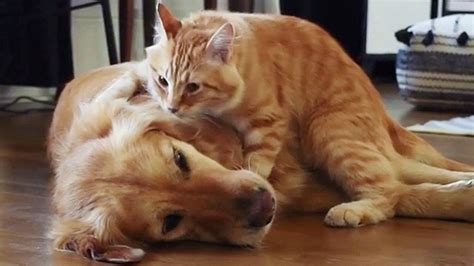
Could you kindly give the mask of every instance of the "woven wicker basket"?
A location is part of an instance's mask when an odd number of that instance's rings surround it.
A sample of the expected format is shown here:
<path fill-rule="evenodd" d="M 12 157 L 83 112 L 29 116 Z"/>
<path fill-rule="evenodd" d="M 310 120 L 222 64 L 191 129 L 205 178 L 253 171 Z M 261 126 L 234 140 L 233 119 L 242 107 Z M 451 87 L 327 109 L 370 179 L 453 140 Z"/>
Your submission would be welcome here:
<path fill-rule="evenodd" d="M 463 14 L 443 17 L 438 19 L 421 22 L 397 32 L 395 37 L 405 45 L 398 51 L 396 66 L 397 79 L 401 95 L 408 101 L 417 106 L 440 109 L 455 109 L 465 111 L 474 112 L 474 15 Z"/>

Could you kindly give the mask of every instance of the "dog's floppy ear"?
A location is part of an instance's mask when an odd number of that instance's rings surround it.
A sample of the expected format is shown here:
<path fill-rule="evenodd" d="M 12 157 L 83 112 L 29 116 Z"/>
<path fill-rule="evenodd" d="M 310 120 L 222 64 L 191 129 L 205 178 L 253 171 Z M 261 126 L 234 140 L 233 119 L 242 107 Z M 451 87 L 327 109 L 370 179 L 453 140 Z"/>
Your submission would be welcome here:
<path fill-rule="evenodd" d="M 141 261 L 146 253 L 142 249 L 136 248 L 132 248 L 128 246 L 122 245 L 113 245 L 115 246 L 110 246 L 106 248 L 101 252 L 92 252 L 92 259 L 98 261 L 114 263 L 132 263 Z"/>
<path fill-rule="evenodd" d="M 142 260 L 145 254 L 143 250 L 138 248 L 134 248 L 124 245 L 109 245 L 109 246 L 101 244 L 99 240 L 95 236 L 87 234 L 77 234 L 79 235 L 74 235 L 64 241 L 61 246 L 56 248 L 60 251 L 70 251 L 92 260 L 104 262 L 117 263 L 129 263 L 138 262 Z"/>

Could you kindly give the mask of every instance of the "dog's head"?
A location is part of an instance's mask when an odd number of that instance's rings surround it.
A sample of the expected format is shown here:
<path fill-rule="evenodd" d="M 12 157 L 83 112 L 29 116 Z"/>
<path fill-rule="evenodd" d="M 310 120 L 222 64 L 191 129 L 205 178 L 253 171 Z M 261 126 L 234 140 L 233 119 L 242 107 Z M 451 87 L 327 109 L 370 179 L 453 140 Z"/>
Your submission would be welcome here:
<path fill-rule="evenodd" d="M 226 152 L 232 150 L 242 153 L 239 141 L 229 141 L 230 131 L 225 131 L 226 137 L 219 137 L 222 132 L 219 126 L 204 121 L 198 122 L 208 130 L 193 130 L 190 125 L 179 126 L 178 122 L 166 119 L 157 122 L 154 118 L 165 115 L 159 111 L 146 107 L 134 107 L 128 111 L 122 110 L 113 118 L 108 130 L 100 130 L 102 136 L 88 140 L 74 148 L 59 164 L 56 170 L 57 175 L 54 198 L 54 205 L 57 216 L 53 229 L 57 248 L 73 250 L 90 258 L 113 261 L 121 260 L 125 261 L 136 260 L 141 253 L 126 247 L 110 247 L 117 244 L 150 243 L 163 241 L 192 240 L 247 246 L 257 246 L 270 227 L 275 210 L 275 194 L 269 183 L 254 173 L 246 170 L 229 170 L 214 160 L 198 151 L 196 147 L 206 152 L 206 147 L 213 147 L 211 157 L 220 158 L 219 147 Z M 110 119 L 110 115 L 102 113 L 105 120 Z M 102 118 L 95 117 L 95 123 L 100 123 Z M 241 154 L 228 157 L 241 159 Z M 212 136 L 198 136 L 210 132 Z M 236 162 L 221 162 L 228 165 Z"/>

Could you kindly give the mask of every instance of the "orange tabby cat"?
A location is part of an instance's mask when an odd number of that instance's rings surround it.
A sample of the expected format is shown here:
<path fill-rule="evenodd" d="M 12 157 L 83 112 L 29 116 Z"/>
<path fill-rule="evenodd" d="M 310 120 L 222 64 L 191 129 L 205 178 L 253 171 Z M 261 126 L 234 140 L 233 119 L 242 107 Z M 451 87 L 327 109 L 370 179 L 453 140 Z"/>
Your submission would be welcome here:
<path fill-rule="evenodd" d="M 459 175 L 449 171 L 440 171 L 441 168 L 457 171 L 474 171 L 474 167 L 465 165 L 446 159 L 425 142 L 402 128 L 386 114 L 378 93 L 362 70 L 355 64 L 332 37 L 318 26 L 300 19 L 286 16 L 207 12 L 202 12 L 182 21 L 175 18 L 167 8 L 160 4 L 156 7 L 158 15 L 156 44 L 147 49 L 147 57 L 150 67 L 148 90 L 159 102 L 162 107 L 181 116 L 197 116 L 205 114 L 223 118 L 235 127 L 243 135 L 246 167 L 267 178 L 272 170 L 275 159 L 284 144 L 297 148 L 305 167 L 325 171 L 350 197 L 353 201 L 334 206 L 326 217 L 326 223 L 335 226 L 356 226 L 376 223 L 393 216 L 400 193 L 400 179 L 412 176 L 417 179 L 402 181 L 419 183 L 430 182 L 445 184 L 459 180 L 473 178 L 472 174 Z"/>

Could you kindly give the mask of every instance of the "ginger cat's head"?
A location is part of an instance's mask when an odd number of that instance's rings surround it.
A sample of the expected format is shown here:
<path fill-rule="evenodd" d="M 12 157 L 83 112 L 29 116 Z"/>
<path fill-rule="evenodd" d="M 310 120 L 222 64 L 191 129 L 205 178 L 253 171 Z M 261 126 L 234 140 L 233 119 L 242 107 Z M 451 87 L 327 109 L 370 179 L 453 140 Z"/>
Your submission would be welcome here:
<path fill-rule="evenodd" d="M 240 103 L 243 93 L 243 81 L 231 59 L 235 30 L 232 24 L 221 21 L 210 21 L 205 25 L 198 25 L 191 22 L 182 22 L 175 18 L 164 5 L 158 3 L 157 10 L 156 37 L 154 45 L 146 49 L 149 66 L 149 75 L 148 90 L 153 97 L 157 99 L 163 109 L 179 115 L 192 116 L 200 114 L 219 114 L 236 106 Z"/>

